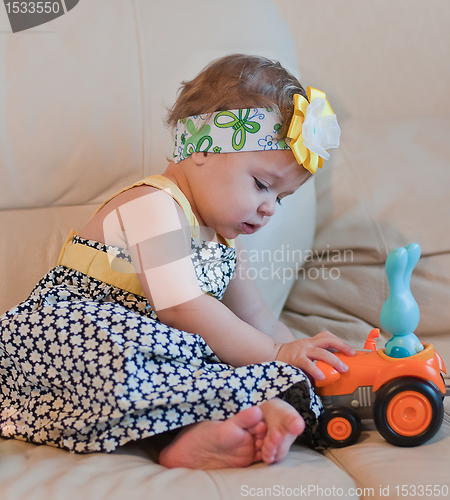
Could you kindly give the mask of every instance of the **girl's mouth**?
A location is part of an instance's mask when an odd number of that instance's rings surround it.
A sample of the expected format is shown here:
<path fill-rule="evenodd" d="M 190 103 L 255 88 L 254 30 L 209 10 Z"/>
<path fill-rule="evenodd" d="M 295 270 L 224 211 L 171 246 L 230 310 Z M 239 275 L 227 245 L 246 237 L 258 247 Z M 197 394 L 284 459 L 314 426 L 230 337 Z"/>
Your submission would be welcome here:
<path fill-rule="evenodd" d="M 261 227 L 260 225 L 256 225 L 244 222 L 242 225 L 243 230 L 245 234 L 251 234 L 255 232 Z"/>

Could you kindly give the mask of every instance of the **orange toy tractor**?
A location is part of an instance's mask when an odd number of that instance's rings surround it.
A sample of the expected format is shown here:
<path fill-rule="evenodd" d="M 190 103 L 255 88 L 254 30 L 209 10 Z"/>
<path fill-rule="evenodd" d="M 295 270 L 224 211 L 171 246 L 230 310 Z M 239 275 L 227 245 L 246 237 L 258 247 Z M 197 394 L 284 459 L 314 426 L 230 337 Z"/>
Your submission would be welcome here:
<path fill-rule="evenodd" d="M 324 410 L 319 420 L 320 429 L 324 439 L 333 447 L 343 447 L 355 443 L 361 433 L 361 419 L 373 419 L 378 431 L 389 443 L 399 446 L 417 446 L 429 440 L 440 428 L 444 415 L 443 400 L 446 395 L 450 395 L 450 389 L 445 386 L 442 372 L 446 373 L 444 362 L 431 344 L 421 344 L 412 331 L 417 326 L 419 319 L 418 307 L 410 291 L 409 284 L 411 273 L 420 256 L 420 248 L 416 243 L 392 251 L 386 262 L 386 272 L 388 276 L 390 292 L 389 298 L 383 306 L 380 317 L 382 327 L 394 336 L 385 347 L 377 350 L 375 340 L 379 335 L 379 329 L 372 329 L 365 344 L 364 351 L 358 351 L 354 357 L 335 353 L 349 368 L 346 373 L 340 373 L 325 362 L 318 361 L 317 366 L 325 375 L 325 379 L 315 382 L 316 391 L 322 398 Z"/>
<path fill-rule="evenodd" d="M 440 428 L 443 418 L 443 398 L 447 392 L 441 372 L 445 372 L 444 363 L 431 344 L 426 344 L 421 352 L 410 357 L 396 358 L 387 356 L 383 349 L 376 350 L 374 338 L 378 337 L 380 331 L 376 329 L 371 331 L 365 345 L 366 351 L 360 351 L 353 357 L 336 354 L 350 369 L 343 375 L 326 363 L 319 361 L 317 365 L 325 375 L 325 380 L 315 382 L 316 390 L 321 397 L 324 405 L 324 411 L 320 418 L 320 426 L 323 437 L 333 447 L 344 447 L 356 442 L 361 432 L 361 419 L 373 419 L 380 434 L 390 443 L 399 446 L 417 446 L 429 440 Z"/>

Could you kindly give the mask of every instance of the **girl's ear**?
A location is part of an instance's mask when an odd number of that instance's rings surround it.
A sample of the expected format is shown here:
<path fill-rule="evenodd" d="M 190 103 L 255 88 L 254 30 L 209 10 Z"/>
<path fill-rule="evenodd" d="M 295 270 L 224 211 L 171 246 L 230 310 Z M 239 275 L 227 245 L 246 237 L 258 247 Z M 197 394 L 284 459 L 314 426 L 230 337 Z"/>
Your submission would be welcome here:
<path fill-rule="evenodd" d="M 208 156 L 208 153 L 206 152 L 195 152 L 191 154 L 192 159 L 197 166 L 201 166 L 205 163 Z"/>

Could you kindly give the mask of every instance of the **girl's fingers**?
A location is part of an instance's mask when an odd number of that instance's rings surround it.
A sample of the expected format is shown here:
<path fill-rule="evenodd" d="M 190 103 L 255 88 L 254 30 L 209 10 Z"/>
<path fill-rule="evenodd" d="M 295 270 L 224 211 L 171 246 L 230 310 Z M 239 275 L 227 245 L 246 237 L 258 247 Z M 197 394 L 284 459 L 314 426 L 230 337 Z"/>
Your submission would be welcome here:
<path fill-rule="evenodd" d="M 348 369 L 347 365 L 337 356 L 330 351 L 330 349 L 339 351 L 346 355 L 351 356 L 355 355 L 355 351 L 351 346 L 328 331 L 324 331 L 311 338 L 297 340 L 287 344 L 283 344 L 278 352 L 276 359 L 286 362 L 303 370 L 316 380 L 324 380 L 324 373 L 318 368 L 314 362 L 319 360 L 328 364 L 341 373 L 345 373 Z"/>
<path fill-rule="evenodd" d="M 325 377 L 323 373 L 317 366 L 315 363 L 308 359 L 305 360 L 305 361 L 300 364 L 303 365 L 298 367 L 300 368 L 316 380 L 323 380 Z"/>
<path fill-rule="evenodd" d="M 307 372 L 316 380 L 323 380 L 324 376 L 323 372 L 318 368 L 314 362 L 314 360 L 325 362 L 334 368 L 340 373 L 344 373 L 348 371 L 348 366 L 338 357 L 329 351 L 319 348 L 312 348 L 307 354 L 297 359 L 295 365 Z"/>
<path fill-rule="evenodd" d="M 316 347 L 319 347 L 324 349 L 333 348 L 344 353 L 344 354 L 352 356 L 355 355 L 355 350 L 346 342 L 327 331 L 324 331 L 312 338 Z"/>
<path fill-rule="evenodd" d="M 304 359 L 299 362 L 295 365 L 300 368 L 309 375 L 317 381 L 324 380 L 325 376 L 323 372 L 319 369 L 315 363 L 309 359 Z M 318 356 L 314 358 L 325 362 L 336 369 L 339 373 L 345 373 L 348 369 L 347 365 L 346 365 L 338 358 L 331 353 L 327 353 L 332 357 L 324 356 Z"/>
<path fill-rule="evenodd" d="M 342 360 L 332 353 L 324 349 L 316 349 L 310 353 L 312 359 L 319 360 L 324 362 L 330 365 L 335 368 L 338 372 L 344 373 L 348 371 L 348 367 Z"/>

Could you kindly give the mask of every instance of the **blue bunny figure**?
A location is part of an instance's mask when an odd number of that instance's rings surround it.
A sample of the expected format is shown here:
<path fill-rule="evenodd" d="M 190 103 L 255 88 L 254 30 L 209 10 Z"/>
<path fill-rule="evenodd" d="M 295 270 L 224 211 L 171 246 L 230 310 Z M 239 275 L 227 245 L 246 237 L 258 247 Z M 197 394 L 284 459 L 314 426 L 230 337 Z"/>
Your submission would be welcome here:
<path fill-rule="evenodd" d="M 389 286 L 389 296 L 381 310 L 380 317 L 381 327 L 393 336 L 385 345 L 385 354 L 395 358 L 401 358 L 413 355 L 423 350 L 423 346 L 414 332 L 418 325 L 420 315 L 419 308 L 410 290 L 410 281 L 413 270 L 421 256 L 421 247 L 416 243 L 412 243 L 404 247 L 397 248 L 390 253 L 386 261 L 385 268 Z"/>

